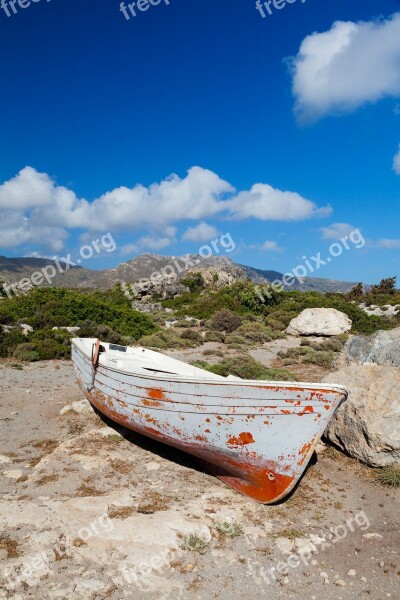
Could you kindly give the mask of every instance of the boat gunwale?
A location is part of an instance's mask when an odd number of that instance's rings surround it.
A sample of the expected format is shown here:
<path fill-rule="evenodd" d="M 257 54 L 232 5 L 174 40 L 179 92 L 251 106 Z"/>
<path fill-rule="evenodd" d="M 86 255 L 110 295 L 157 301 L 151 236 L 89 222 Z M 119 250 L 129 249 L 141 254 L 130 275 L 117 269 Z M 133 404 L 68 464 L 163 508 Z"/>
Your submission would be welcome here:
<path fill-rule="evenodd" d="M 235 379 L 229 380 L 225 377 L 220 380 L 183 376 L 172 374 L 174 379 L 170 380 L 167 374 L 163 377 L 154 375 L 123 370 L 108 365 L 100 364 L 100 366 L 113 372 L 123 374 L 132 377 L 139 377 L 153 381 L 159 382 L 168 381 L 191 384 L 196 383 L 203 383 L 209 385 L 232 385 L 242 387 L 248 386 L 263 389 L 268 389 L 276 387 L 288 390 L 298 390 L 303 391 L 306 389 L 322 393 L 336 393 L 343 395 L 347 398 L 348 392 L 346 388 L 338 384 L 326 384 L 322 389 L 319 383 L 298 382 L 257 380 L 249 380 Z M 78 345 L 77 340 L 89 338 L 73 338 L 70 343 L 83 355 L 90 361 L 91 357 Z"/>

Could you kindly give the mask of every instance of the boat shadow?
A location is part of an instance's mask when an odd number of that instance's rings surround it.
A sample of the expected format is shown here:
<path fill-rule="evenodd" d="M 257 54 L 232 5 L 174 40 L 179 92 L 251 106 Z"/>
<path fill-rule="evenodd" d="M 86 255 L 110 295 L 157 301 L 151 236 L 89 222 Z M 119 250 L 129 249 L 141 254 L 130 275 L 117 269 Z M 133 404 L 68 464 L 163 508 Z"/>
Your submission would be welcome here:
<path fill-rule="evenodd" d="M 199 472 L 208 474 L 207 471 L 196 458 L 185 452 L 174 447 L 134 431 L 116 423 L 101 412 L 92 404 L 93 410 L 104 423 L 109 427 L 113 429 L 118 433 L 126 440 L 142 449 L 152 453 L 160 457 L 185 467 L 190 468 Z"/>
<path fill-rule="evenodd" d="M 93 410 L 106 425 L 114 430 L 130 443 L 142 449 L 174 463 L 198 472 L 207 475 L 215 481 L 229 489 L 233 489 L 215 477 L 216 473 L 212 474 L 203 464 L 202 460 L 174 447 L 134 431 L 116 423 L 101 412 L 92 404 Z M 280 500 L 264 506 L 277 506 L 282 505 L 292 498 L 307 475 L 309 469 L 317 464 L 318 460 L 318 454 L 314 451 L 302 475 L 296 483 L 292 490 Z"/>

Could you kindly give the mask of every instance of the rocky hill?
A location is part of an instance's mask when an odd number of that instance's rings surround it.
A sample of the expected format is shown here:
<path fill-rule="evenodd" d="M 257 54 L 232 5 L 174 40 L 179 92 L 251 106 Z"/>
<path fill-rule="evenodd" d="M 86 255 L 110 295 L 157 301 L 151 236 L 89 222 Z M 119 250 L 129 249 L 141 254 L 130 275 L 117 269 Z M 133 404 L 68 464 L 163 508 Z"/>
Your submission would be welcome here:
<path fill-rule="evenodd" d="M 51 284 L 56 287 L 83 288 L 96 288 L 107 289 L 119 282 L 133 283 L 149 277 L 156 271 L 171 275 L 179 281 L 187 276 L 191 272 L 201 271 L 206 280 L 212 280 L 217 273 L 220 284 L 225 284 L 240 279 L 248 278 L 257 283 L 262 284 L 283 278 L 283 274 L 276 271 L 258 269 L 248 266 L 235 263 L 226 256 L 212 256 L 208 258 L 202 258 L 196 254 L 178 257 L 164 256 L 147 253 L 125 262 L 121 263 L 115 268 L 97 271 L 77 266 L 73 267 L 62 263 L 57 264 L 54 260 L 38 258 L 12 258 L 0 257 L 0 279 L 9 284 L 15 284 L 26 278 L 30 278 L 34 272 L 47 272 L 50 276 Z M 355 282 L 347 282 L 317 278 L 305 278 L 302 283 L 296 280 L 291 289 L 306 291 L 313 290 L 321 292 L 346 292 L 354 286 Z M 60 273 L 60 266 L 64 270 Z M 48 285 L 46 279 L 43 284 Z"/>

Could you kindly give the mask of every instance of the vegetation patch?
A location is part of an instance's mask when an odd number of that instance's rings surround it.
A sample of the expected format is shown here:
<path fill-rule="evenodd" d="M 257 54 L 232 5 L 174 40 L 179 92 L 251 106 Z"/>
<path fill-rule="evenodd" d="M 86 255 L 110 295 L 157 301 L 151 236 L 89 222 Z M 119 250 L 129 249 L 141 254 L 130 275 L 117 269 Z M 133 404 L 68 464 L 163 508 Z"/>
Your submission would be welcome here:
<path fill-rule="evenodd" d="M 195 366 L 225 377 L 232 375 L 242 379 L 259 380 L 292 381 L 296 381 L 295 375 L 286 369 L 274 368 L 268 368 L 248 355 L 238 356 L 225 359 L 216 364 L 212 365 L 204 361 L 196 361 L 192 363 Z"/>
<path fill-rule="evenodd" d="M 185 536 L 183 540 L 182 547 L 185 550 L 196 552 L 201 554 L 205 554 L 209 546 L 209 542 L 205 538 L 192 533 Z"/>
<path fill-rule="evenodd" d="M 150 491 L 147 495 L 146 501 L 137 507 L 137 512 L 141 514 L 153 514 L 157 512 L 162 511 L 168 510 L 169 506 L 170 506 L 171 498 L 162 496 L 158 493 L 154 491 Z"/>
<path fill-rule="evenodd" d="M 21 556 L 21 552 L 19 550 L 19 545 L 17 541 L 9 536 L 6 532 L 0 532 L 0 549 L 5 550 L 7 554 L 7 558 L 10 559 L 17 558 Z"/>
<path fill-rule="evenodd" d="M 375 476 L 376 480 L 383 485 L 390 487 L 400 487 L 400 464 L 393 464 L 384 467 L 378 471 Z"/>
<path fill-rule="evenodd" d="M 109 517 L 112 519 L 112 518 L 121 519 L 125 519 L 131 517 L 135 512 L 135 508 L 131 506 L 122 506 L 110 505 L 107 512 Z"/>
<path fill-rule="evenodd" d="M 231 538 L 240 536 L 244 534 L 244 529 L 242 525 L 233 522 L 223 521 L 225 522 L 217 523 L 215 526 L 216 531 L 226 536 Z"/>

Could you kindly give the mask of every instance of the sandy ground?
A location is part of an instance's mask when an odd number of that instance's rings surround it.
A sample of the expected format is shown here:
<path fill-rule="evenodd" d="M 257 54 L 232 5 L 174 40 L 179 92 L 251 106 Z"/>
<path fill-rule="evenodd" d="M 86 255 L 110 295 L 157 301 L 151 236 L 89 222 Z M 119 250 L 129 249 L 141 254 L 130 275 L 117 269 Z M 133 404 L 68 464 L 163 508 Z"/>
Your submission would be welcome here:
<path fill-rule="evenodd" d="M 242 600 L 285 598 L 342 600 L 400 598 L 399 518 L 400 492 L 376 484 L 370 470 L 330 448 L 321 448 L 291 497 L 277 506 L 263 506 L 241 496 L 207 473 L 189 456 L 113 425 L 97 415 L 83 398 L 75 382 L 71 362 L 49 362 L 27 365 L 21 370 L 0 363 L 0 598 L 31 599 L 175 599 L 230 599 L 239 594 Z M 220 531 L 223 522 L 228 522 L 228 534 Z M 65 408 L 76 402 L 74 412 Z M 269 361 L 274 361 L 274 352 L 270 349 Z"/>

